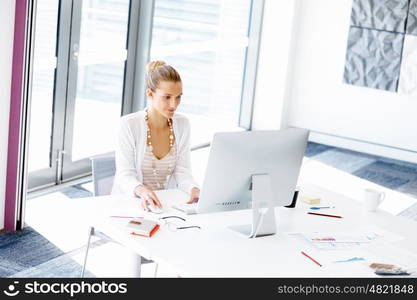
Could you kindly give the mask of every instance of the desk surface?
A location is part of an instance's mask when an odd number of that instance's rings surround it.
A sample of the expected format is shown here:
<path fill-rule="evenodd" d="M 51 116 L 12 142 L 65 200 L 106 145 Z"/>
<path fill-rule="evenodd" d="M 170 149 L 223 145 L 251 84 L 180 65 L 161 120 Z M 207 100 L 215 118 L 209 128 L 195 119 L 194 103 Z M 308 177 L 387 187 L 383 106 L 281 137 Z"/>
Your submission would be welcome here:
<path fill-rule="evenodd" d="M 156 192 L 164 205 L 164 213 L 160 215 L 144 212 L 140 207 L 138 199 L 121 196 L 109 196 L 99 197 L 100 207 L 92 219 L 93 226 L 110 237 L 141 255 L 156 262 L 170 266 L 182 277 L 372 277 L 376 276 L 368 265 L 373 262 L 388 263 L 410 268 L 417 268 L 417 222 L 392 215 L 383 211 L 371 212 L 364 212 L 358 202 L 340 195 L 314 186 L 302 188 L 321 197 L 322 201 L 319 205 L 328 204 L 337 206 L 334 210 L 325 212 L 343 216 L 343 219 L 308 215 L 309 205 L 298 202 L 296 208 L 276 207 L 277 228 L 279 232 L 275 235 L 252 239 L 246 238 L 228 229 L 229 225 L 246 224 L 250 222 L 251 211 L 247 210 L 186 216 L 171 207 L 174 203 L 184 201 L 189 197 L 177 189 Z M 387 233 L 386 241 L 375 241 L 366 246 L 358 246 L 345 250 L 319 250 L 308 242 L 288 233 L 326 232 L 343 233 L 349 234 L 356 230 L 375 231 Z M 112 215 L 143 216 L 148 218 L 157 219 L 162 216 L 173 215 L 182 216 L 187 220 L 186 224 L 202 226 L 201 230 L 195 229 L 172 231 L 164 226 L 151 238 L 133 237 L 121 228 L 120 223 L 124 220 L 109 217 Z M 365 261 L 339 263 L 334 262 L 355 257 L 364 257 Z M 302 250 L 321 263 L 322 267 L 318 266 L 301 254 Z"/>

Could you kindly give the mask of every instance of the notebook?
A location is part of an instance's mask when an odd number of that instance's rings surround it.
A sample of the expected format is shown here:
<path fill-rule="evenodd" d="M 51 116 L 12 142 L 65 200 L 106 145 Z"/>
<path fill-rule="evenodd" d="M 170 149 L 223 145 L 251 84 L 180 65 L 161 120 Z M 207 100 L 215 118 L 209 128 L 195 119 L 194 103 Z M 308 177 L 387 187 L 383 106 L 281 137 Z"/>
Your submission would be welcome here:
<path fill-rule="evenodd" d="M 142 218 L 136 218 L 129 220 L 127 224 L 126 225 L 127 230 L 132 234 L 141 236 L 150 237 L 159 229 L 159 224 L 155 221 Z"/>

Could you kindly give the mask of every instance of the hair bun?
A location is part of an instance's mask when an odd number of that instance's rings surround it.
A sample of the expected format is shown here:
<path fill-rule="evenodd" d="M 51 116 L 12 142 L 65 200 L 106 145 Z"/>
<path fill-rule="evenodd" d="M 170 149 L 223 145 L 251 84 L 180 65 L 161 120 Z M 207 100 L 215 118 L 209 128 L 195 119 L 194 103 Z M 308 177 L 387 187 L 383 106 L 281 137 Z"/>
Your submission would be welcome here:
<path fill-rule="evenodd" d="M 154 71 L 159 67 L 167 64 L 163 61 L 157 60 L 156 61 L 152 61 L 147 64 L 146 66 L 146 70 L 148 74 Z"/>

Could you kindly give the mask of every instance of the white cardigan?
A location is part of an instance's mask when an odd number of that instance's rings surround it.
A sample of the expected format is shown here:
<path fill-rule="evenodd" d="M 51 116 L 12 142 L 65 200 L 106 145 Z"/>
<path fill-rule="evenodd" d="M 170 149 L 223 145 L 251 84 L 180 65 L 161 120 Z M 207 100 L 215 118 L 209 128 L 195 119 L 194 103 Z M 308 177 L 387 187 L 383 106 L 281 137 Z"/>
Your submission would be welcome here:
<path fill-rule="evenodd" d="M 113 186 L 112 194 L 123 194 L 134 195 L 134 190 L 138 185 L 143 183 L 143 175 L 141 169 L 146 147 L 147 135 L 147 128 L 145 118 L 145 110 L 123 116 L 121 119 L 115 154 L 116 164 L 116 173 Z M 178 188 L 189 193 L 193 187 L 198 187 L 192 176 L 190 162 L 190 124 L 188 119 L 183 115 L 175 113 L 173 117 L 173 127 L 177 148 L 176 165 L 173 173 L 168 182 L 167 188 Z"/>

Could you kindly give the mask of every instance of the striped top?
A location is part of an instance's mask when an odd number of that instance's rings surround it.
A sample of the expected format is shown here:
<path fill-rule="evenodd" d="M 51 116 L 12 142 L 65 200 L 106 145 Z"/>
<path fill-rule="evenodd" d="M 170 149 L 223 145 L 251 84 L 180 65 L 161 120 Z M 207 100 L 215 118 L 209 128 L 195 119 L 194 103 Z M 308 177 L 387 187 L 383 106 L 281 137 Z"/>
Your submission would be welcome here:
<path fill-rule="evenodd" d="M 175 168 L 176 162 L 176 144 L 175 142 L 170 151 L 162 159 L 157 159 L 154 155 L 149 145 L 147 144 L 142 165 L 143 184 L 150 187 L 154 190 L 159 190 L 167 188 L 167 183 Z"/>

